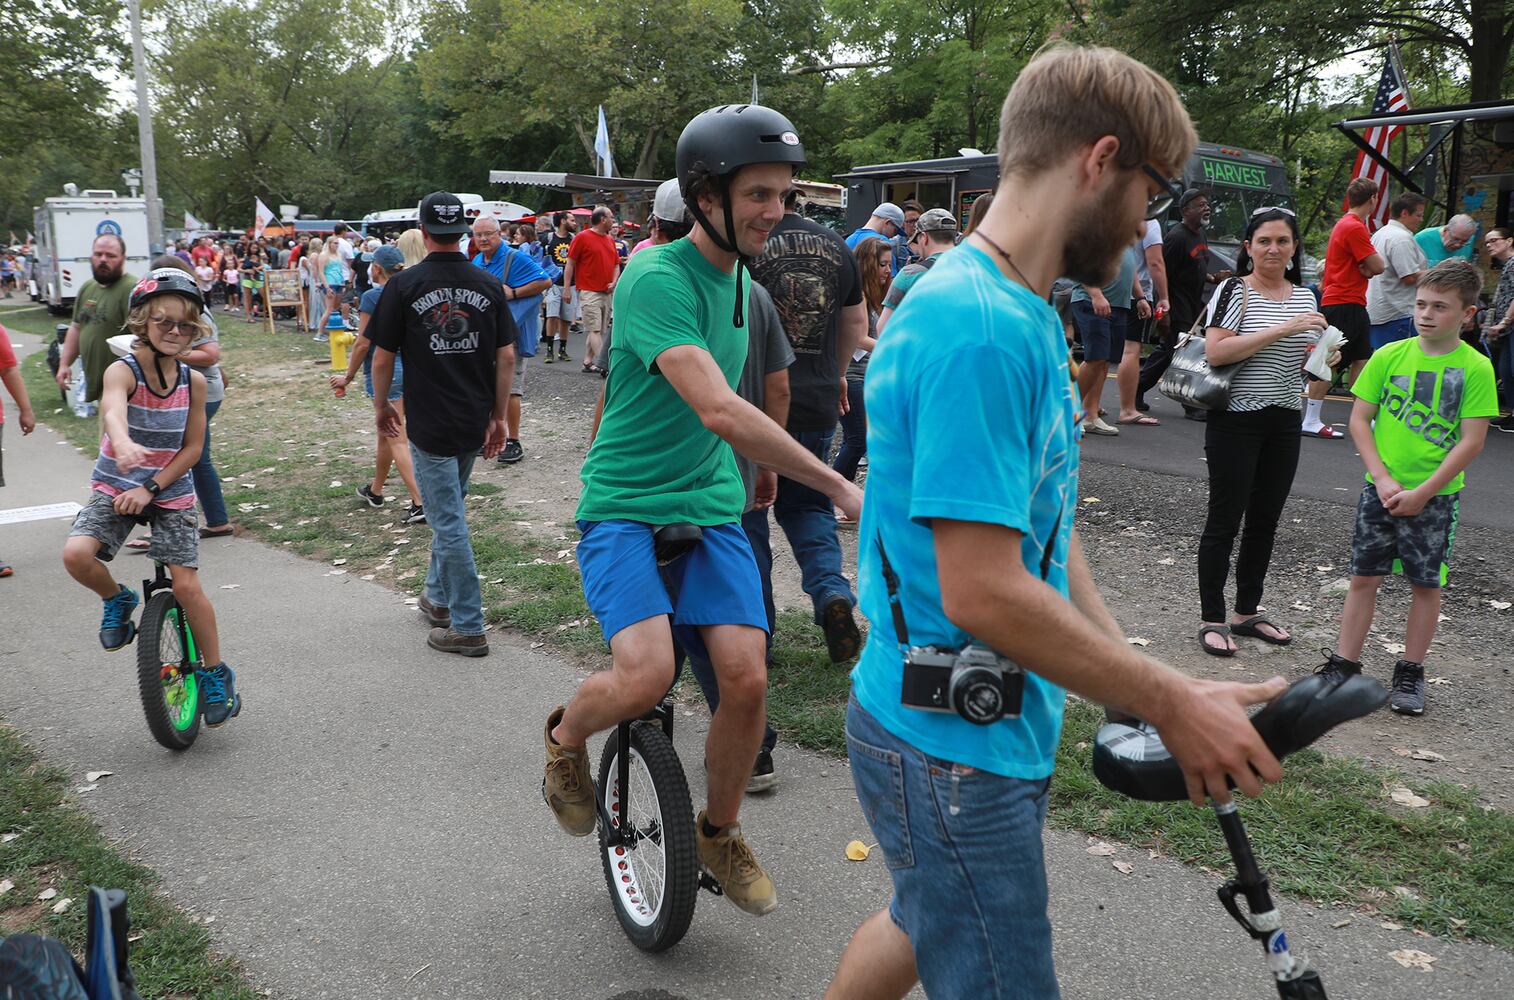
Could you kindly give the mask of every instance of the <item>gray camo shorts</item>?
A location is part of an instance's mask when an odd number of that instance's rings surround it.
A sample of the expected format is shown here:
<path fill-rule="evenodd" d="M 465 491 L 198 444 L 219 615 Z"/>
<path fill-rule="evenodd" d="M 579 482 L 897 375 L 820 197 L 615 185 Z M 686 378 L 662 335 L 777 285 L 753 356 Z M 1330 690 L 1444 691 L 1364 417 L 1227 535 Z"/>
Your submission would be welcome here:
<path fill-rule="evenodd" d="M 170 566 L 197 568 L 199 532 L 199 518 L 195 509 L 173 510 L 150 506 L 151 540 L 148 555 L 155 561 Z M 101 544 L 96 556 L 103 562 L 110 562 L 138 522 L 135 518 L 115 512 L 113 496 L 94 490 L 89 501 L 77 514 L 69 535 L 94 538 Z"/>
<path fill-rule="evenodd" d="M 1358 576 L 1387 576 L 1399 571 L 1415 587 L 1442 588 L 1446 583 L 1459 510 L 1459 493 L 1437 496 L 1431 499 L 1418 515 L 1407 517 L 1393 516 L 1383 505 L 1373 484 L 1368 483 L 1362 491 L 1357 508 L 1352 547 L 1352 574 Z"/>

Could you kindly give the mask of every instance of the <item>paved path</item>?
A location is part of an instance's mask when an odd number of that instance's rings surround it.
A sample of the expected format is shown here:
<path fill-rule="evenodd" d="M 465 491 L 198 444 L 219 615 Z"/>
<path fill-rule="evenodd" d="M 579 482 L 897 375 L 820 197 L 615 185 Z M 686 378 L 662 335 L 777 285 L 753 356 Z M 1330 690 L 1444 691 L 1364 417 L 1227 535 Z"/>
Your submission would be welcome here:
<path fill-rule="evenodd" d="M 494 656 L 475 662 L 426 650 L 421 623 L 395 593 L 244 539 L 206 544 L 202 569 L 247 706 L 242 717 L 176 757 L 150 741 L 136 697 L 132 653 L 102 654 L 95 640 L 99 602 L 64 576 L 58 557 L 67 521 L 0 525 L 0 548 L 18 574 L 0 583 L 0 709 L 50 760 L 81 779 L 85 769 L 116 772 L 80 800 L 134 857 L 158 870 L 176 901 L 193 912 L 214 917 L 213 938 L 276 995 L 298 998 L 583 998 L 625 1000 L 818 997 L 853 926 L 888 897 L 881 857 L 857 865 L 842 859 L 843 844 L 866 834 L 843 762 L 781 747 L 779 789 L 745 811 L 746 830 L 780 886 L 780 910 L 759 921 L 704 895 L 688 938 L 669 955 L 643 956 L 623 940 L 609 908 L 594 846 L 560 835 L 539 798 L 542 720 L 579 677 L 573 667 L 511 635 L 494 635 Z M 1077 834 L 1047 833 L 1059 972 L 1068 998 L 1250 1000 L 1272 995 L 1258 954 L 1217 906 L 1210 876 L 1121 847 L 1136 873 L 1121 876 Z M 1433 997 L 1506 999 L 1514 982 L 1514 957 L 1493 949 L 1384 931 L 1365 915 L 1288 903 L 1284 909 L 1293 937 L 1318 960 L 1335 997 L 1387 1000 Z M 82 498 L 89 462 L 44 427 L 29 438 L 7 433 L 3 509 Z M 683 718 L 678 743 L 697 779 L 703 712 Z M 1402 969 L 1388 955 L 1399 948 L 1418 948 L 1438 957 L 1432 974 Z M 133 581 L 150 568 L 140 557 L 122 555 L 116 566 Z"/>
<path fill-rule="evenodd" d="M 1121 427 L 1119 437 L 1085 437 L 1083 460 L 1130 467 L 1193 479 L 1208 479 L 1204 458 L 1204 424 L 1183 419 L 1181 407 L 1154 390 L 1145 397 L 1152 406 L 1151 415 L 1163 420 L 1160 427 Z M 1460 517 L 1466 523 L 1494 527 L 1514 532 L 1514 507 L 1504 499 L 1514 494 L 1514 436 L 1490 429 L 1484 452 L 1469 469 Z M 1300 462 L 1293 486 L 1293 494 L 1355 507 L 1363 481 L 1364 466 L 1351 440 L 1303 440 Z M 1345 434 L 1351 406 L 1350 399 L 1331 396 L 1324 402 L 1323 419 Z M 1118 406 L 1118 396 L 1112 376 L 1103 395 L 1104 406 L 1111 411 L 1110 422 Z"/>

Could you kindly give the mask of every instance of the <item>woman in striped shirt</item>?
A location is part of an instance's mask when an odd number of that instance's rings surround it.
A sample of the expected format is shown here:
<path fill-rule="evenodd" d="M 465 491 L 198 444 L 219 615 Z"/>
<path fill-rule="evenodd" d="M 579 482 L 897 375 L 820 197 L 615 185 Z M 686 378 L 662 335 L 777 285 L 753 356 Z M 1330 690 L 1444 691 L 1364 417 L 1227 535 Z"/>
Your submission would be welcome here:
<path fill-rule="evenodd" d="M 1300 448 L 1302 366 L 1327 323 L 1312 292 L 1301 281 L 1302 244 L 1293 211 L 1265 207 L 1252 215 L 1237 262 L 1237 276 L 1224 282 L 1211 302 L 1206 337 L 1206 357 L 1212 367 L 1235 365 L 1227 408 L 1211 412 L 1206 425 L 1206 451 L 1210 490 L 1207 519 L 1197 554 L 1202 623 L 1198 637 L 1204 651 L 1216 656 L 1232 656 L 1237 649 L 1231 634 L 1250 636 L 1278 646 L 1291 642 L 1291 635 L 1258 613 L 1277 526 L 1295 474 Z M 1224 591 L 1236 534 L 1242 536 L 1236 563 L 1236 595 L 1233 614 L 1227 617 Z"/>

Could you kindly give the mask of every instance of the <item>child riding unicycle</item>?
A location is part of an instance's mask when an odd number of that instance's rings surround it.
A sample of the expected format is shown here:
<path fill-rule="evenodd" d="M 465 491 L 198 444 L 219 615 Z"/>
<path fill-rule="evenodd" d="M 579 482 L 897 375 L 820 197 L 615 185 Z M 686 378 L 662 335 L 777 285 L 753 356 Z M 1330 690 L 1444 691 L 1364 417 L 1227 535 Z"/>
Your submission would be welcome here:
<path fill-rule="evenodd" d="M 191 469 L 200 455 L 206 428 L 206 379 L 177 358 L 206 333 L 202 296 L 192 275 L 176 268 L 159 268 L 140 280 L 131 292 L 126 326 L 133 339 L 128 353 L 105 370 L 101 400 L 103 436 L 91 480 L 91 498 L 76 517 L 63 551 L 64 565 L 72 577 L 101 597 L 104 609 L 98 638 L 106 651 L 118 650 L 133 642 L 138 630 L 131 618 L 139 602 L 138 593 L 116 582 L 107 566 L 135 525 L 151 526 L 150 555 L 159 566 L 159 579 L 143 616 L 143 631 L 171 637 L 176 652 L 167 664 L 158 650 L 152 651 L 152 677 L 141 685 L 150 724 L 159 740 L 180 749 L 191 743 L 201 715 L 206 726 L 217 727 L 241 711 L 232 671 L 222 660 L 214 610 L 200 583 L 197 567 L 198 525 Z M 165 714 L 172 732 L 158 733 Z M 172 592 L 162 578 L 162 566 L 167 566 Z"/>

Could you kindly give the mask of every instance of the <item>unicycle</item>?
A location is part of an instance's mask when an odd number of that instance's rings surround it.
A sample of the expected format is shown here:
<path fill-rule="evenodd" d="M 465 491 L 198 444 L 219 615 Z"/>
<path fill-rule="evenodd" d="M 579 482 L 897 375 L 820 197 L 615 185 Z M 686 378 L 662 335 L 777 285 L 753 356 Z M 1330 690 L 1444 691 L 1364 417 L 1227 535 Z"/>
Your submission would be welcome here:
<path fill-rule="evenodd" d="M 183 751 L 193 744 L 199 732 L 201 720 L 201 704 L 197 673 L 202 665 L 187 618 L 173 593 L 171 581 L 162 562 L 156 564 L 155 578 L 143 581 L 144 604 L 136 639 L 139 692 L 150 731 L 158 743 L 171 750 Z"/>
<path fill-rule="evenodd" d="M 684 770 L 672 743 L 674 710 L 668 696 L 642 718 L 621 721 L 603 747 L 596 790 L 600 846 L 605 876 L 616 916 L 630 941 L 645 952 L 661 952 L 678 943 L 689 929 L 700 887 L 720 895 L 719 886 L 698 868 L 693 806 Z M 655 554 L 671 596 L 677 597 L 665 568 L 694 548 L 702 539 L 702 529 L 692 524 L 672 524 L 655 530 Z M 676 663 L 684 658 L 675 651 Z"/>
<path fill-rule="evenodd" d="M 1219 900 L 1231 917 L 1262 947 L 1281 1000 L 1328 1000 L 1321 978 L 1304 957 L 1291 951 L 1280 916 L 1270 894 L 1268 880 L 1259 868 L 1235 802 L 1212 805 L 1238 873 L 1218 889 Z M 1295 682 L 1250 720 L 1278 760 L 1309 745 L 1341 723 L 1370 714 L 1385 705 L 1389 694 L 1377 680 L 1357 674 L 1340 681 L 1317 673 Z M 1110 723 L 1101 728 L 1095 740 L 1093 767 L 1096 778 L 1112 790 L 1143 801 L 1178 801 L 1188 799 L 1184 776 L 1154 728 L 1144 723 Z M 1246 912 L 1241 909 L 1237 897 L 1245 898 Z"/>

